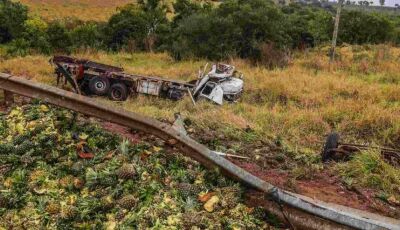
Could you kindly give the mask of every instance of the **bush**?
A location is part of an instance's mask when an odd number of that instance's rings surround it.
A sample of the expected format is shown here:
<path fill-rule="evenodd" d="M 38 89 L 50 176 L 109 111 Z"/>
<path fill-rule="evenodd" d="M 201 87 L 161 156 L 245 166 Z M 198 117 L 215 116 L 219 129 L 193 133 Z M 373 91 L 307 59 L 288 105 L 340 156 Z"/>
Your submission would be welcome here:
<path fill-rule="evenodd" d="M 279 48 L 285 47 L 288 41 L 288 37 L 284 30 L 284 19 L 283 15 L 273 3 L 261 0 L 248 1 L 240 0 L 232 0 L 223 2 L 218 8 L 212 10 L 199 12 L 184 19 L 183 18 L 174 32 L 175 36 L 174 41 L 169 50 L 172 55 L 176 58 L 203 57 L 213 59 L 224 59 L 233 56 L 237 56 L 245 58 L 259 59 L 261 54 L 260 49 L 260 44 L 266 42 L 272 42 Z"/>
<path fill-rule="evenodd" d="M 30 42 L 22 38 L 17 38 L 19 39 L 15 39 L 7 46 L 6 53 L 11 56 L 25 56 L 29 54 L 30 50 Z"/>
<path fill-rule="evenodd" d="M 387 41 L 391 40 L 394 29 L 394 27 L 392 23 L 387 16 L 382 14 L 366 13 L 359 11 L 345 11 L 342 13 L 338 37 L 338 41 L 353 44 L 357 44 L 370 43 L 374 44 L 387 42 Z"/>
<path fill-rule="evenodd" d="M 29 43 L 29 47 L 34 49 L 42 53 L 49 54 L 51 50 L 51 46 L 48 40 L 47 32 L 48 26 L 48 24 L 44 21 L 37 17 L 33 17 L 35 18 L 28 19 L 24 24 L 25 30 L 23 34 L 23 38 Z"/>
<path fill-rule="evenodd" d="M 65 26 L 61 23 L 57 21 L 51 23 L 48 27 L 46 32 L 47 34 L 48 41 L 50 45 L 54 52 L 70 52 L 72 44 L 71 37 L 68 31 Z"/>
<path fill-rule="evenodd" d="M 111 17 L 106 28 L 107 34 L 109 35 L 107 43 L 113 49 L 119 49 L 134 45 L 138 49 L 152 51 L 160 32 L 165 27 L 167 23 L 165 7 L 161 5 L 159 0 L 154 0 L 152 1 L 142 2 L 139 6 L 131 4 L 120 9 L 119 12 Z"/>
<path fill-rule="evenodd" d="M 333 15 L 329 12 L 323 9 L 316 7 L 300 6 L 302 5 L 293 4 L 283 8 L 283 12 L 287 15 L 288 26 L 286 27 L 288 33 L 291 38 L 293 47 L 298 48 L 307 47 L 317 45 L 325 42 L 330 41 L 332 35 L 333 27 Z"/>
<path fill-rule="evenodd" d="M 25 20 L 29 17 L 27 15 L 28 11 L 27 7 L 17 2 L 13 2 L 9 0 L 0 0 L 0 43 L 5 43 L 10 41 L 13 39 L 19 38 L 22 34 L 24 30 L 24 24 Z"/>
<path fill-rule="evenodd" d="M 95 23 L 88 23 L 78 26 L 71 31 L 71 36 L 72 44 L 75 49 L 78 48 L 93 48 L 97 49 L 103 47 L 103 43 L 104 37 L 102 30 L 103 30 L 102 25 Z"/>

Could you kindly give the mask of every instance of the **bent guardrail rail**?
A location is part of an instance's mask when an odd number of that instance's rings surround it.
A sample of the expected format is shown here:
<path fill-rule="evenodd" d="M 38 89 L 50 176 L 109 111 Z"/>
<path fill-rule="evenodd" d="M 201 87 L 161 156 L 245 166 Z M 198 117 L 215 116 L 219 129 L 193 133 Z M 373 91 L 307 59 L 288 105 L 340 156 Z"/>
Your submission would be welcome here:
<path fill-rule="evenodd" d="M 39 99 L 51 104 L 76 111 L 81 113 L 152 134 L 166 140 L 174 139 L 178 142 L 176 146 L 186 155 L 199 162 L 206 167 L 211 169 L 218 168 L 222 173 L 247 185 L 265 194 L 265 199 L 269 202 L 274 203 L 278 202 L 281 205 L 279 209 L 273 205 L 267 205 L 267 210 L 279 216 L 282 216 L 282 207 L 286 208 L 289 212 L 284 219 L 289 219 L 290 223 L 300 228 L 317 229 L 347 229 L 351 228 L 364 229 L 400 229 L 400 221 L 394 219 L 355 209 L 321 201 L 282 190 L 260 179 L 215 153 L 203 145 L 177 131 L 169 125 L 147 117 L 131 112 L 101 104 L 90 98 L 50 86 L 30 81 L 7 74 L 0 73 L 0 89 L 27 97 Z"/>

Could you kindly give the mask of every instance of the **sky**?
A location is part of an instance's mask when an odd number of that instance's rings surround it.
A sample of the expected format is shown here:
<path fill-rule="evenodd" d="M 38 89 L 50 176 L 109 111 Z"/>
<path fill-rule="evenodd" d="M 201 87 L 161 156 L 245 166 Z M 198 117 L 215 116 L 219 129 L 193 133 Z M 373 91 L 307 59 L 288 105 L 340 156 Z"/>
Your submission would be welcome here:
<path fill-rule="evenodd" d="M 385 0 L 385 6 L 393 6 L 397 3 L 398 4 L 400 4 L 400 0 Z M 379 0 L 372 0 L 374 1 L 374 5 L 379 5 Z"/>
<path fill-rule="evenodd" d="M 395 4 L 399 4 L 400 6 L 400 0 L 385 0 L 385 6 L 394 6 Z M 367 0 L 369 1 L 373 1 L 374 3 L 374 5 L 380 5 L 379 0 Z M 354 1 L 358 2 L 360 0 L 351 0 Z"/>

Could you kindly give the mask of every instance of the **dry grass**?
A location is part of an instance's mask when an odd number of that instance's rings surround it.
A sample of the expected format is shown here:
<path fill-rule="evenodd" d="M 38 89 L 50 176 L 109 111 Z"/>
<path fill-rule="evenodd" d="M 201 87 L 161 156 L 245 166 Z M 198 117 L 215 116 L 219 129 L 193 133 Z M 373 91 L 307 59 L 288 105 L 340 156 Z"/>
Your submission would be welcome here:
<path fill-rule="evenodd" d="M 134 2 L 131 0 L 18 0 L 22 3 L 28 6 L 32 15 L 37 15 L 42 17 L 48 20 L 60 19 L 68 17 L 71 17 L 87 21 L 93 20 L 96 21 L 106 21 L 110 16 L 116 12 L 117 7 Z"/>
<path fill-rule="evenodd" d="M 396 48 L 389 48 L 390 56 L 379 63 L 373 55 L 388 47 L 367 47 L 367 52 L 374 57 L 367 60 L 355 60 L 353 56 L 359 52 L 365 52 L 366 48 L 358 47 L 361 51 L 350 50 L 348 46 L 341 50 L 342 59 L 335 64 L 329 65 L 328 59 L 321 51 L 311 52 L 307 54 L 298 54 L 291 66 L 285 69 L 268 70 L 261 67 L 253 67 L 243 60 L 231 60 L 233 64 L 246 75 L 246 91 L 240 103 L 229 104 L 219 107 L 203 101 L 194 107 L 188 99 L 176 103 L 151 97 L 139 96 L 121 104 L 125 108 L 158 118 L 172 119 L 174 112 L 181 112 L 201 127 L 207 127 L 228 133 L 226 126 L 236 129 L 242 129 L 250 126 L 261 137 L 282 137 L 294 145 L 316 149 L 319 145 L 314 141 L 323 140 L 324 135 L 334 129 L 342 133 L 350 140 L 374 142 L 385 145 L 395 146 L 400 144 L 400 89 L 397 83 L 400 79 L 398 59 L 400 51 Z M 126 53 L 110 54 L 99 52 L 78 53 L 74 56 L 89 58 L 102 62 L 125 67 L 127 72 L 151 75 L 157 75 L 185 80 L 194 79 L 199 67 L 207 61 L 193 61 L 175 62 L 167 54 L 145 54 L 141 53 L 131 54 Z M 0 65 L 0 70 L 26 76 L 40 81 L 52 82 L 52 68 L 47 62 L 49 57 L 39 56 L 30 56 L 23 58 L 16 58 L 3 61 Z M 368 73 L 358 70 L 360 65 L 367 66 Z"/>

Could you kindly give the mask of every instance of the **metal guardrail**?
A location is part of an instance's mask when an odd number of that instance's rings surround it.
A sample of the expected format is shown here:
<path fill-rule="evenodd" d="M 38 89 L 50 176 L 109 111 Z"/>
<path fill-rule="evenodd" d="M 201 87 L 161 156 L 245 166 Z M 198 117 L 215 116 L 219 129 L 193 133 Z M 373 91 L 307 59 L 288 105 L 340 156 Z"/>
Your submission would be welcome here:
<path fill-rule="evenodd" d="M 165 140 L 175 139 L 177 143 L 176 146 L 187 156 L 192 158 L 208 168 L 220 170 L 223 174 L 243 183 L 261 192 L 265 195 L 264 200 L 272 205 L 266 205 L 266 209 L 272 213 L 282 217 L 282 208 L 286 209 L 285 214 L 282 219 L 287 220 L 293 225 L 299 228 L 316 229 L 347 229 L 351 228 L 362 229 L 400 229 L 400 221 L 390 218 L 330 203 L 324 202 L 282 190 L 264 181 L 216 154 L 205 146 L 198 143 L 189 137 L 176 130 L 169 125 L 147 117 L 120 109 L 109 106 L 103 105 L 90 98 L 43 84 L 37 83 L 7 74 L 0 73 L 0 89 L 16 94 L 32 98 L 40 99 L 48 103 L 118 124 L 143 131 L 157 136 Z M 275 205 L 279 203 L 279 208 Z"/>

